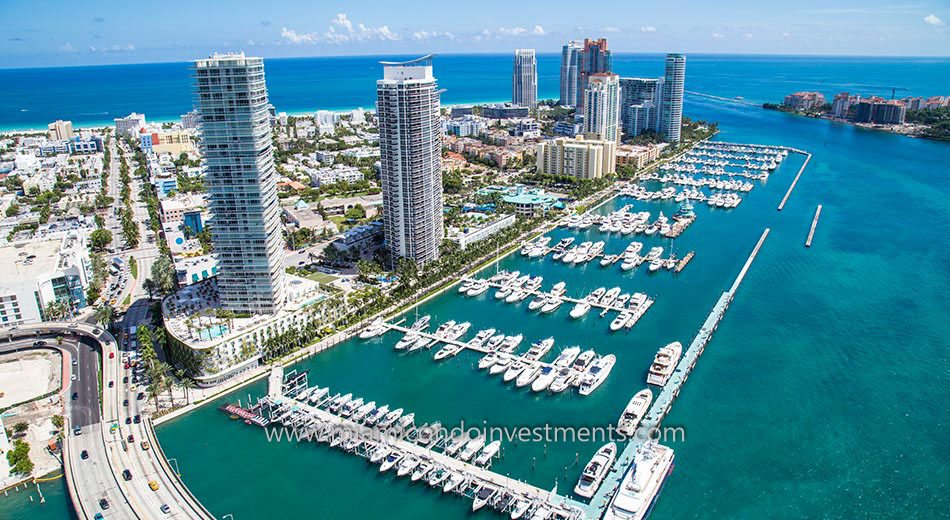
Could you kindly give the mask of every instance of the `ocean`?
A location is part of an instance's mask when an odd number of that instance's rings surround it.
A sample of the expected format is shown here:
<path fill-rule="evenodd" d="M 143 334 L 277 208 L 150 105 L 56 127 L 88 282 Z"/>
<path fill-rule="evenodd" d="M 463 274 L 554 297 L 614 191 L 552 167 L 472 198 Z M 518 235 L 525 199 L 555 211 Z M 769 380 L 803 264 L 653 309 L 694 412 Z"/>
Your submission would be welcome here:
<path fill-rule="evenodd" d="M 577 322 L 567 318 L 568 307 L 543 317 L 484 295 L 476 300 L 448 293 L 421 306 L 437 323 L 451 319 L 525 335 L 525 343 L 553 335 L 559 347 L 576 344 L 617 355 L 617 365 L 605 384 L 587 399 L 570 392 L 553 397 L 518 391 L 471 366 L 478 358 L 467 354 L 437 365 L 426 352 L 402 356 L 392 350 L 395 334 L 368 342 L 351 341 L 303 363 L 313 383 L 415 412 L 418 421 L 501 426 L 551 424 L 580 426 L 612 423 L 642 382 L 656 349 L 672 340 L 690 341 L 721 292 L 731 284 L 764 227 L 772 230 L 729 310 L 665 422 L 685 429 L 685 440 L 670 443 L 677 453 L 677 463 L 651 519 L 945 518 L 950 506 L 950 439 L 946 411 L 950 376 L 946 330 L 950 327 L 950 265 L 943 245 L 950 233 L 950 179 L 943 173 L 950 159 L 950 145 L 775 112 L 732 102 L 688 95 L 685 112 L 689 117 L 719 122 L 720 140 L 792 146 L 814 154 L 783 212 L 775 211 L 803 160 L 794 155 L 732 211 L 697 207 L 698 221 L 671 245 L 679 252 L 698 252 L 680 276 L 586 266 L 574 267 L 512 255 L 498 266 L 545 276 L 545 287 L 564 279 L 569 295 L 582 295 L 596 287 L 616 285 L 655 296 L 656 305 L 629 332 L 609 333 L 607 320 L 592 314 Z M 215 405 L 263 393 L 259 382 L 157 429 L 163 449 L 179 463 L 184 481 L 212 513 L 246 519 L 280 517 L 329 518 L 464 518 L 471 503 L 383 474 L 363 460 L 320 445 L 268 442 L 262 431 L 228 419 Z M 689 56 L 687 67 L 688 90 L 754 102 L 773 101 L 792 91 L 818 88 L 825 92 L 901 86 L 915 95 L 937 95 L 950 81 L 950 60 L 920 59 Z M 371 107 L 377 57 L 269 61 L 266 65 L 271 96 L 279 111 Z M 503 442 L 504 451 L 494 470 L 540 487 L 570 493 L 580 469 L 600 444 L 565 441 L 548 445 Z M 436 58 L 435 66 L 448 104 L 507 98 L 508 56 L 448 56 Z M 118 70 L 139 69 L 139 77 L 163 77 L 187 90 L 187 73 L 178 79 L 159 73 L 183 65 L 96 68 L 113 74 L 109 89 L 126 100 L 109 97 L 109 117 L 139 110 L 152 119 L 173 118 L 188 108 L 187 93 L 178 102 L 171 91 L 160 97 L 149 82 L 117 80 Z M 28 502 L 29 491 L 0 499 L 0 518 L 64 518 L 65 493 L 53 483 L 45 505 Z M 619 55 L 614 66 L 620 74 L 659 76 L 662 56 Z M 557 59 L 540 57 L 541 97 L 552 97 L 556 88 Z M 615 199 L 602 212 L 631 202 L 637 210 L 672 212 L 675 205 Z M 803 246 L 817 204 L 824 207 L 811 249 Z M 64 102 L 36 122 L 70 115 Z M 607 252 L 620 251 L 631 239 L 610 237 Z M 11 126 L 39 126 L 27 119 L 10 125 L 5 107 L 2 122 Z M 588 240 L 605 239 L 593 229 L 576 234 Z M 670 242 L 648 237 L 644 242 L 669 248 Z M 150 103 L 134 104 L 144 88 Z"/>

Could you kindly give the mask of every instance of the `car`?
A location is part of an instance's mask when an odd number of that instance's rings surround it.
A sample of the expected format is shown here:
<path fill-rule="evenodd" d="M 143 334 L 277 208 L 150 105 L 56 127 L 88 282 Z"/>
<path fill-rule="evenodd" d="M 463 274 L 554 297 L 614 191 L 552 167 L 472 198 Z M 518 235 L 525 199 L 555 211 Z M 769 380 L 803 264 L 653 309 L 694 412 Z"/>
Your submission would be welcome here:
<path fill-rule="evenodd" d="M 73 431 L 74 435 L 78 436 L 79 435 L 82 433 L 82 428 L 78 426 L 76 427 L 75 427 Z"/>
<path fill-rule="evenodd" d="M 128 399 L 124 399 L 123 402 L 123 406 L 127 406 L 126 407 L 129 405 L 129 401 Z"/>
<path fill-rule="evenodd" d="M 101 329 L 97 328 L 94 328 L 93 330 L 93 334 L 98 335 L 102 332 Z"/>
<path fill-rule="evenodd" d="M 170 507 L 166 504 L 162 504 L 160 507 L 160 509 L 163 513 L 168 514 L 170 511 Z"/>
<path fill-rule="evenodd" d="M 79 395 L 78 396 L 78 392 L 73 392 L 71 397 L 73 401 L 74 400 L 77 400 Z"/>
<path fill-rule="evenodd" d="M 148 451 L 150 448 L 150 443 L 147 441 L 142 441 L 140 445 L 142 450 L 144 451 Z"/>
<path fill-rule="evenodd" d="M 124 368 L 125 370 L 126 368 L 126 370 L 130 368 L 129 362 L 128 364 L 127 362 L 123 364 Z"/>
<path fill-rule="evenodd" d="M 114 352 L 110 352 L 109 354 L 109 358 L 112 359 L 115 357 L 115 353 Z"/>
<path fill-rule="evenodd" d="M 38 347 L 44 346 L 48 343 L 44 340 L 40 340 L 33 343 L 33 346 Z"/>
<path fill-rule="evenodd" d="M 85 460 L 89 458 L 89 455 L 87 450 L 82 450 L 80 454 L 80 458 L 83 460 Z"/>
<path fill-rule="evenodd" d="M 127 438 L 127 440 L 130 444 L 133 443 L 134 443 L 134 436 L 133 434 L 129 434 Z"/>
<path fill-rule="evenodd" d="M 114 381 L 109 381 L 108 383 L 108 387 L 111 388 L 115 387 L 114 386 Z"/>
<path fill-rule="evenodd" d="M 101 512 L 97 512 L 94 516 L 94 520 L 103 520 L 104 518 L 104 517 Z"/>
<path fill-rule="evenodd" d="M 78 324 L 76 323 L 71 323 L 67 328 L 74 329 L 78 327 Z"/>
<path fill-rule="evenodd" d="M 132 420 L 131 417 L 126 417 L 125 422 L 125 424 L 129 425 L 132 424 Z"/>
<path fill-rule="evenodd" d="M 78 359 L 74 358 L 72 360 L 72 364 L 73 366 L 77 366 L 78 364 Z"/>
<path fill-rule="evenodd" d="M 123 379 L 123 384 L 125 384 L 129 382 L 129 378 L 128 376 L 124 376 Z"/>
<path fill-rule="evenodd" d="M 138 424 L 141 422 L 141 418 L 139 414 L 136 414 L 133 419 L 133 422 L 137 424 Z"/>
<path fill-rule="evenodd" d="M 137 395 L 137 400 L 141 400 L 145 398 L 145 394 L 143 392 L 139 392 Z"/>
<path fill-rule="evenodd" d="M 159 485 L 157 481 L 151 479 L 148 483 L 149 488 L 154 491 L 156 491 L 159 489 Z"/>
<path fill-rule="evenodd" d="M 77 378 L 77 376 L 74 372 L 71 376 L 71 381 L 75 381 Z"/>
<path fill-rule="evenodd" d="M 124 480 L 129 481 L 132 479 L 132 475 L 129 469 L 124 469 L 122 473 Z"/>
<path fill-rule="evenodd" d="M 110 506 L 108 501 L 106 498 L 102 498 L 99 500 L 99 504 L 100 508 L 104 510 L 108 510 Z"/>

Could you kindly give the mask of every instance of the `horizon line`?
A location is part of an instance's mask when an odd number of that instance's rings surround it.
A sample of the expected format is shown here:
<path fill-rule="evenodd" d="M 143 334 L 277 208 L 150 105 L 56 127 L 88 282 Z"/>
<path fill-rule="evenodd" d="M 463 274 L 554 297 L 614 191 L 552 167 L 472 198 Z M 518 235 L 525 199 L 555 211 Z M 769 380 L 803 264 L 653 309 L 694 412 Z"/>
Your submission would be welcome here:
<path fill-rule="evenodd" d="M 759 57 L 809 58 L 850 58 L 873 59 L 939 59 L 950 60 L 950 55 L 873 55 L 851 54 L 778 54 L 774 53 L 712 52 L 697 52 L 693 53 L 680 51 L 679 53 L 688 56 L 714 56 Z M 191 60 L 161 60 L 153 61 L 101 64 L 56 65 L 36 66 L 0 66 L 0 71 L 12 70 L 86 68 L 99 67 L 116 67 L 142 65 L 182 64 L 189 63 Z M 367 58 L 418 56 L 420 53 L 399 53 L 395 54 L 377 53 L 363 54 L 292 56 L 269 57 L 261 56 L 254 56 L 268 61 L 277 60 Z M 438 56 L 509 56 L 508 52 L 466 52 L 448 53 L 442 52 Z M 612 51 L 612 55 L 627 55 L 660 56 L 671 53 L 660 51 L 643 52 L 623 51 Z M 559 50 L 549 52 L 537 52 L 538 55 L 560 55 Z"/>

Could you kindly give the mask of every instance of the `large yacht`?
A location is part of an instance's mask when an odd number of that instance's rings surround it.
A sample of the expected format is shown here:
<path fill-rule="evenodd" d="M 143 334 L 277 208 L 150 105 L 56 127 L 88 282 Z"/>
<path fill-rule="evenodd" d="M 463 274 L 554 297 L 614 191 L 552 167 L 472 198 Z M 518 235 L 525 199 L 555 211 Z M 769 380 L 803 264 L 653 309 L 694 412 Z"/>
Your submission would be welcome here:
<path fill-rule="evenodd" d="M 617 452 L 617 447 L 615 443 L 611 442 L 601 447 L 595 454 L 585 467 L 574 489 L 575 494 L 587 498 L 591 498 L 600 486 L 605 476 L 612 466 L 615 460 Z"/>
<path fill-rule="evenodd" d="M 618 421 L 617 431 L 621 434 L 627 437 L 632 437 L 646 412 L 648 410 L 653 398 L 652 391 L 648 388 L 640 391 L 632 397 Z"/>
<path fill-rule="evenodd" d="M 682 354 L 682 344 L 679 342 L 673 342 L 659 349 L 652 364 L 647 379 L 647 383 L 658 386 L 662 386 L 666 384 L 673 372 Z"/>
<path fill-rule="evenodd" d="M 634 462 L 623 479 L 620 486 L 611 501 L 604 515 L 602 520 L 642 520 L 649 515 L 664 484 L 673 467 L 674 453 L 672 449 L 650 442 L 641 446 L 634 458 Z"/>

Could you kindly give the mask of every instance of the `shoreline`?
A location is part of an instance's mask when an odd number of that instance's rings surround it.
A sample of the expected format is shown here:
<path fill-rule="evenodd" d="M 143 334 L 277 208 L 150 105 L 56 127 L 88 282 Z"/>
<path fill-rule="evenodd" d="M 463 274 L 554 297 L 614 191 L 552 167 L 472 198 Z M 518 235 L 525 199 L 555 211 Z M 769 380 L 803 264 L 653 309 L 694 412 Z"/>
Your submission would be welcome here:
<path fill-rule="evenodd" d="M 783 108 L 777 104 L 775 108 L 762 106 L 759 107 L 764 110 L 802 117 L 808 119 L 820 120 L 835 124 L 840 124 L 860 129 L 887 133 L 904 137 L 939 142 L 950 143 L 950 139 L 946 139 L 913 133 L 906 133 L 890 127 L 895 125 L 877 125 L 869 123 L 858 123 L 824 114 L 812 114 L 790 109 Z M 923 128 L 929 128 L 924 125 Z"/>

